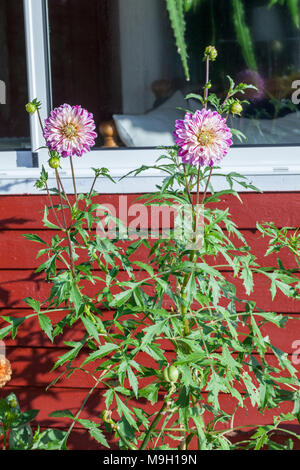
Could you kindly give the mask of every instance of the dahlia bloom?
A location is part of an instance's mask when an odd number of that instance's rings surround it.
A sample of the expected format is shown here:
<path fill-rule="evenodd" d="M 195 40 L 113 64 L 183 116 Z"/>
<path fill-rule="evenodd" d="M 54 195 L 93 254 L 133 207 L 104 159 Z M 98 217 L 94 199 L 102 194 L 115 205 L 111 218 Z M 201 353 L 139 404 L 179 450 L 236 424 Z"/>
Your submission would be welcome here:
<path fill-rule="evenodd" d="M 9 360 L 4 357 L 6 356 L 0 355 L 0 388 L 4 387 L 5 384 L 9 381 L 10 381 L 12 372 L 11 370 L 11 366 Z"/>
<path fill-rule="evenodd" d="M 64 104 L 58 108 L 55 108 L 51 113 L 48 119 L 45 120 L 44 135 L 48 148 L 52 151 L 58 152 L 62 157 L 66 157 L 75 155 L 80 156 L 90 151 L 91 147 L 95 145 L 95 139 L 97 135 L 95 131 L 95 123 L 93 119 L 93 115 L 80 106 L 71 106 L 67 104 Z"/>
<path fill-rule="evenodd" d="M 209 110 L 204 109 L 198 110 L 193 114 L 186 113 L 184 120 L 177 120 L 175 124 L 176 130 L 174 133 L 176 143 L 180 148 L 179 155 L 184 163 L 203 166 L 212 166 L 224 158 L 228 152 L 230 147 L 233 143 L 231 139 L 232 137 L 230 130 L 226 124 L 226 121 L 218 112 Z"/>

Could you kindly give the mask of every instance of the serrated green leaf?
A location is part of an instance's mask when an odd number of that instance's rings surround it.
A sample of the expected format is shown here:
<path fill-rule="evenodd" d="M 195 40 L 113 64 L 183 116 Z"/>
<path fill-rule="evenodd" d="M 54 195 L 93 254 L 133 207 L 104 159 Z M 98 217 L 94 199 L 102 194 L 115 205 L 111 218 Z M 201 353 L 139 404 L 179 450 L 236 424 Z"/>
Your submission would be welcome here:
<path fill-rule="evenodd" d="M 51 341 L 52 343 L 53 341 L 53 334 L 52 336 L 53 327 L 51 321 L 51 319 L 47 316 L 43 314 L 39 314 L 38 316 L 39 322 L 40 325 L 42 330 L 44 331 Z"/>
<path fill-rule="evenodd" d="M 28 297 L 24 299 L 24 303 L 25 301 L 32 309 L 38 313 L 40 312 L 40 303 L 36 300 L 29 297 Z"/>
<path fill-rule="evenodd" d="M 104 345 L 99 347 L 98 350 L 90 354 L 86 360 L 82 363 L 82 366 L 95 360 L 100 359 L 119 348 L 119 346 L 113 343 L 107 343 Z"/>

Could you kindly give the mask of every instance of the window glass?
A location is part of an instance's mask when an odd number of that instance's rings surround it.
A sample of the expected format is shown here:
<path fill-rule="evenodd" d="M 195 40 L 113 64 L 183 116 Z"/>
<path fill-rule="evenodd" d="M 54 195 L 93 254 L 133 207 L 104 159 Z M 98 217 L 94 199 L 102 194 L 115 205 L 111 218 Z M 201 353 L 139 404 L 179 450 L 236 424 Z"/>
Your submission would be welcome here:
<path fill-rule="evenodd" d="M 190 9 L 186 13 L 186 38 L 188 46 L 191 80 L 187 83 L 176 47 L 165 0 L 50 0 L 49 11 L 53 105 L 58 106 L 63 103 L 80 104 L 94 113 L 97 128 L 102 127 L 97 144 L 102 147 L 106 142 L 103 136 L 111 136 L 114 129 L 106 122 L 112 120 L 117 130 L 117 136 L 112 137 L 116 144 L 131 147 L 154 147 L 158 145 L 169 145 L 173 143 L 172 133 L 175 119 L 181 118 L 184 113 L 177 108 L 195 108 L 199 105 L 195 102 L 185 103 L 184 96 L 189 92 L 200 92 L 204 80 L 203 53 L 205 45 L 212 44 L 218 48 L 219 56 L 212 68 L 214 90 L 222 100 L 229 73 L 236 81 L 250 82 L 258 87 L 258 91 L 250 91 L 244 96 L 250 103 L 244 105 L 243 116 L 232 119 L 229 124 L 246 134 L 249 139 L 242 145 L 257 145 L 300 144 L 299 108 L 300 94 L 300 14 L 298 8 L 293 8 L 294 2 L 262 0 L 189 0 Z M 235 137 L 235 144 L 242 144 Z"/>
<path fill-rule="evenodd" d="M 201 2 L 194 0 L 195 8 L 189 12 L 187 19 L 188 42 L 191 56 L 192 82 L 199 83 L 203 76 L 199 54 L 206 44 L 215 43 L 220 56 L 212 69 L 212 77 L 217 94 L 222 97 L 227 74 L 231 75 L 237 83 L 243 81 L 254 84 L 260 90 L 247 92 L 245 97 L 249 102 L 244 108 L 243 116 L 232 119 L 231 125 L 246 133 L 248 140 L 246 144 L 270 145 L 287 144 L 300 144 L 299 100 L 300 96 L 300 12 L 296 2 L 290 2 L 263 0 L 213 0 L 209 2 Z"/>
<path fill-rule="evenodd" d="M 26 60 L 23 4 L 23 0 L 0 0 L 0 52 L 1 56 L 0 65 L 0 151 L 7 150 L 26 149 L 30 148 L 30 132 L 28 115 L 25 110 L 25 105 L 28 100 Z"/>
<path fill-rule="evenodd" d="M 177 115 L 175 106 L 185 104 L 181 93 L 166 107 L 159 106 L 184 84 L 184 76 L 173 38 L 173 34 L 165 6 L 165 0 L 142 1 L 138 0 L 87 0 L 50 0 L 49 5 L 49 14 L 53 105 L 58 106 L 65 102 L 72 104 L 81 104 L 94 114 L 97 127 L 113 118 L 118 126 L 118 134 L 122 137 L 124 145 L 137 147 L 154 146 L 161 143 L 161 137 L 172 140 L 171 132 L 172 118 Z M 102 146 L 104 142 L 100 134 L 97 146 Z"/>

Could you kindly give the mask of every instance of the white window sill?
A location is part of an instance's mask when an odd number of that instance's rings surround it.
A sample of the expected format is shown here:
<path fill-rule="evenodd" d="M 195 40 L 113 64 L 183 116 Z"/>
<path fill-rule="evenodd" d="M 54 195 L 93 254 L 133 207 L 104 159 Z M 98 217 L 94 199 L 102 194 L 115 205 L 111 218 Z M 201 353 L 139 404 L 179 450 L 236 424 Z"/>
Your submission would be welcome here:
<path fill-rule="evenodd" d="M 163 176 L 158 170 L 149 170 L 137 176 L 132 176 L 120 181 L 121 177 L 142 165 L 154 165 L 156 158 L 164 151 L 150 148 L 148 149 L 130 149 L 96 150 L 80 158 L 74 157 L 74 164 L 79 192 L 88 192 L 93 181 L 93 174 L 92 167 L 100 168 L 107 167 L 110 171 L 112 177 L 116 179 L 116 185 L 104 178 L 99 178 L 95 187 L 98 192 L 103 194 L 142 193 L 155 191 L 157 184 L 161 183 Z M 238 148 L 231 149 L 230 154 L 222 161 L 222 169 L 223 173 L 236 172 L 246 176 L 252 183 L 263 191 L 300 191 L 300 147 L 248 147 Z M 34 186 L 35 181 L 39 178 L 40 168 L 13 168 L 9 168 L 0 170 L 0 194 L 42 194 Z M 60 172 L 66 191 L 72 194 L 73 188 L 68 159 L 62 159 L 62 168 Z M 47 163 L 48 157 L 46 153 L 39 153 L 40 167 L 43 163 L 49 174 L 49 187 L 54 187 L 56 184 L 54 171 L 49 169 Z M 216 190 L 228 188 L 222 177 L 216 177 L 213 182 Z"/>

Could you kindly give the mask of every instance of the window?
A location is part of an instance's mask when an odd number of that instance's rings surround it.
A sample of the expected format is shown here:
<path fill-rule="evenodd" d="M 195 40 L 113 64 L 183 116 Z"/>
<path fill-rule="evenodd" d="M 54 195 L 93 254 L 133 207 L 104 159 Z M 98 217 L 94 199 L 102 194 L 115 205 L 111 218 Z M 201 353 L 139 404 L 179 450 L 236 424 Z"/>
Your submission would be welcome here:
<path fill-rule="evenodd" d="M 180 90 L 184 84 L 184 78 L 164 0 L 143 1 L 139 0 L 90 0 L 86 3 L 79 0 L 50 0 L 49 6 L 51 69 L 53 105 L 58 106 L 63 102 L 80 103 L 94 114 L 97 127 L 113 118 L 118 128 L 119 144 L 128 147 L 152 147 L 158 144 L 164 144 L 167 135 L 167 144 L 172 142 L 172 121 L 182 114 L 176 111 L 176 106 L 186 105 L 181 91 L 171 98 L 174 91 Z M 105 144 L 100 130 L 98 146 Z"/>
<path fill-rule="evenodd" d="M 43 102 L 42 119 L 46 117 L 51 107 L 60 105 L 64 102 L 81 105 L 93 112 L 99 135 L 95 149 L 76 163 L 81 189 L 85 190 L 92 176 L 90 167 L 108 166 L 116 178 L 143 164 L 151 164 L 160 153 L 156 146 L 173 144 L 173 122 L 184 115 L 180 108 L 194 109 L 197 105 L 193 100 L 187 104 L 184 98 L 189 91 L 198 92 L 203 83 L 202 53 L 206 44 L 214 43 L 219 51 L 219 57 L 212 70 L 215 92 L 222 98 L 227 72 L 237 81 L 250 81 L 259 86 L 259 92 L 248 92 L 243 116 L 234 118 L 230 124 L 248 135 L 248 142 L 237 141 L 223 165 L 225 171 L 237 171 L 247 175 L 263 190 L 300 190 L 300 128 L 299 124 L 300 78 L 300 13 L 281 1 L 269 6 L 269 0 L 212 0 L 208 2 L 190 1 L 192 6 L 186 14 L 187 31 L 186 36 L 189 49 L 191 81 L 186 81 L 174 37 L 165 0 L 88 0 L 1 0 L 0 41 L 5 64 L 0 64 L 0 192 L 34 192 L 33 181 L 48 158 L 47 152 L 41 148 L 43 141 L 37 117 L 29 119 L 23 107 L 27 100 L 38 97 Z M 153 190 L 162 177 L 156 171 L 151 171 L 133 180 L 124 180 L 116 186 L 101 180 L 101 192 L 136 192 Z M 65 159 L 62 174 L 67 190 L 72 191 L 70 169 Z M 6 104 L 2 106 L 1 87 L 2 81 L 6 87 Z"/>
<path fill-rule="evenodd" d="M 31 152 L 25 152 L 31 148 L 30 137 L 29 121 L 24 108 L 27 98 L 26 57 L 25 42 L 24 19 L 22 0 L 4 0 L 0 2 L 0 40 L 1 50 L 0 73 L 0 165 L 0 169 L 31 164 Z"/>
<path fill-rule="evenodd" d="M 2 82 L 2 105 L 0 108 L 0 149 L 5 150 L 30 148 L 30 138 L 29 123 L 24 110 L 24 103 L 27 99 L 26 59 L 25 44 L 24 19 L 22 4 L 21 0 L 14 1 L 4 0 L 0 4 L 0 17 L 1 53 L 0 74 Z"/>
<path fill-rule="evenodd" d="M 237 83 L 242 81 L 254 84 L 259 90 L 247 90 L 245 97 L 249 102 L 244 108 L 243 116 L 233 119 L 230 124 L 245 133 L 248 138 L 244 145 L 300 145 L 300 108 L 299 104 L 300 76 L 300 7 L 291 8 L 292 2 L 270 2 L 266 0 L 237 0 L 228 2 L 228 0 L 213 1 L 200 3 L 198 7 L 187 16 L 187 33 L 189 45 L 192 81 L 197 83 L 202 77 L 199 61 L 199 51 L 212 41 L 216 46 L 220 55 L 213 67 L 212 77 L 216 87 L 216 91 L 221 97 L 224 87 L 229 84 L 225 74 L 230 74 Z"/>

